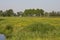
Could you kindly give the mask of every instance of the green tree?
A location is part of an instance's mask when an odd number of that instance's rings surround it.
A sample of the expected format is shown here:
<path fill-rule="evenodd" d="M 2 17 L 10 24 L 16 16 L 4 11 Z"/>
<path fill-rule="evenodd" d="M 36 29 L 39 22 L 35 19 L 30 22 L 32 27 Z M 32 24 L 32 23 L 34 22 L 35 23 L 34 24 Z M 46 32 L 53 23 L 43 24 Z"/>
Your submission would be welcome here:
<path fill-rule="evenodd" d="M 24 14 L 26 16 L 33 16 L 35 13 L 36 15 L 36 13 L 35 9 L 25 9 Z"/>
<path fill-rule="evenodd" d="M 19 12 L 17 12 L 17 16 L 21 16 L 19 17 L 23 16 L 23 12 L 21 11 Z"/>
<path fill-rule="evenodd" d="M 29 10 L 25 9 L 23 16 L 28 16 L 28 11 Z"/>
<path fill-rule="evenodd" d="M 45 11 L 44 16 L 49 17 L 49 13 L 47 11 L 46 13 Z"/>
<path fill-rule="evenodd" d="M 41 16 L 44 16 L 44 10 L 42 9 L 40 9 Z"/>
<path fill-rule="evenodd" d="M 56 16 L 57 15 L 55 11 L 51 11 L 53 12 L 50 12 L 50 16 Z"/>
<path fill-rule="evenodd" d="M 14 16 L 14 13 L 12 9 L 8 9 L 10 10 L 7 10 L 4 12 L 5 16 Z"/>
<path fill-rule="evenodd" d="M 55 13 L 57 14 L 55 15 L 60 16 L 60 12 L 59 11 Z"/>
<path fill-rule="evenodd" d="M 0 12 L 0 16 L 2 16 L 3 11 L 1 9 Z"/>
<path fill-rule="evenodd" d="M 36 16 L 36 10 L 34 9 L 32 9 L 32 15 L 35 16 Z"/>
<path fill-rule="evenodd" d="M 41 14 L 40 9 L 36 9 L 36 16 L 40 16 Z"/>

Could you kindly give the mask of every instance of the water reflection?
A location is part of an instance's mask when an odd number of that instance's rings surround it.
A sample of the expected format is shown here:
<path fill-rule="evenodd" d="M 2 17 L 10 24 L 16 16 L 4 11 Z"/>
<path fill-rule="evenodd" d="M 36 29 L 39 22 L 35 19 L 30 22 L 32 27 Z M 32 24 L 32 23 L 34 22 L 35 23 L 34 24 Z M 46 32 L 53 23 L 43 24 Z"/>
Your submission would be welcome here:
<path fill-rule="evenodd" d="M 0 34 L 0 40 L 5 40 L 5 35 L 4 34 Z"/>

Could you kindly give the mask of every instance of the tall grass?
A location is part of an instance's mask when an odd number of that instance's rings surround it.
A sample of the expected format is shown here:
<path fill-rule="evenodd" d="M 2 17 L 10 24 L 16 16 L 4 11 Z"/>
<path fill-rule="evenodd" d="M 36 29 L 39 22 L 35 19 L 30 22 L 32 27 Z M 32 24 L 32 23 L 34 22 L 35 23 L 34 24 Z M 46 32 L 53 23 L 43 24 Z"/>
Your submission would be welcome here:
<path fill-rule="evenodd" d="M 60 40 L 60 18 L 47 18 L 33 17 L 20 17 L 22 18 L 14 17 L 5 17 L 3 18 L 4 17 L 0 18 L 0 19 L 4 19 L 2 20 L 0 20 L 0 33 L 1 33 L 5 35 L 7 40 Z"/>
<path fill-rule="evenodd" d="M 42 40 L 45 38 L 46 38 L 49 40 L 48 38 L 50 38 L 52 40 L 52 39 L 60 36 L 59 32 L 60 32 L 60 31 L 57 31 L 58 29 L 53 26 L 49 24 L 37 23 L 35 23 L 30 25 L 26 27 L 25 27 L 18 32 L 18 38 L 16 39 L 21 40 L 30 40 L 28 39 L 33 40 L 37 39 L 36 40 L 39 38 L 41 38 L 39 40 L 41 39 Z M 58 34 L 59 36 L 57 36 Z M 45 39 L 45 40 L 46 40 L 47 39 Z"/>

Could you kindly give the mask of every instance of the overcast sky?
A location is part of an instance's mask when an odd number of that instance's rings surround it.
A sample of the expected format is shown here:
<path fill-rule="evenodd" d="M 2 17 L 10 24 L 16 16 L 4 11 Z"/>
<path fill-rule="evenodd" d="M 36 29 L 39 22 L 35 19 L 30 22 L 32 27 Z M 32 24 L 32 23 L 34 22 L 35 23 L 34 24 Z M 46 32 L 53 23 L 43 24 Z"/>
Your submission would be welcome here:
<path fill-rule="evenodd" d="M 43 9 L 47 11 L 53 11 L 51 10 L 60 11 L 60 0 L 0 0 L 0 10 L 12 9 L 16 12 L 19 11 L 23 11 L 25 9 L 34 8 L 38 8 Z"/>

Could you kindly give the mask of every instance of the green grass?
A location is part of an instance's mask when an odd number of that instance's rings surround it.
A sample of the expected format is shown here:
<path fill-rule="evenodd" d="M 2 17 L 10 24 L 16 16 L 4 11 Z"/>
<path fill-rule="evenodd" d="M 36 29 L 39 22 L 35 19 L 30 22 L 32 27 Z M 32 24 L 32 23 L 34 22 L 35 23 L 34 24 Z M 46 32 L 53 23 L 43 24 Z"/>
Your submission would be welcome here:
<path fill-rule="evenodd" d="M 52 18 L 42 17 L 0 17 L 0 33 L 5 34 L 7 40 L 60 40 L 60 18 L 54 18 L 50 17 Z"/>

